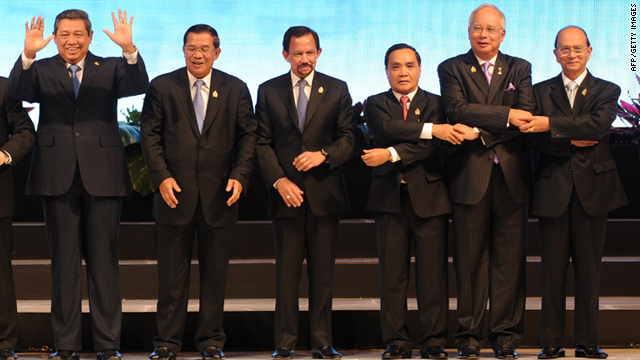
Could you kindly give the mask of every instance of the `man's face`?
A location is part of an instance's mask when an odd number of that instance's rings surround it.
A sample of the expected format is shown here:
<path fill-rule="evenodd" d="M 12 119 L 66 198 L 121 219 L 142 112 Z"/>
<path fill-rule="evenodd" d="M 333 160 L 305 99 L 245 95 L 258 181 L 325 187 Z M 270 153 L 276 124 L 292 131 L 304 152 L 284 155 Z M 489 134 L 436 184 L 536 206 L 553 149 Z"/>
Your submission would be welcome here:
<path fill-rule="evenodd" d="M 421 69 L 414 51 L 410 49 L 400 49 L 392 52 L 389 56 L 386 72 L 389 83 L 393 91 L 405 95 L 409 94 L 418 87 L 419 79 L 421 75 Z"/>
<path fill-rule="evenodd" d="M 468 32 L 472 50 L 477 56 L 486 61 L 490 60 L 498 53 L 500 44 L 504 39 L 506 32 L 502 27 L 500 13 L 494 9 L 490 8 L 483 8 L 474 14 Z"/>
<path fill-rule="evenodd" d="M 218 57 L 222 49 L 214 47 L 214 38 L 209 32 L 204 32 L 200 33 L 188 33 L 186 42 L 182 49 L 185 57 L 187 70 L 195 77 L 199 79 L 203 78 L 208 75 L 214 62 Z"/>
<path fill-rule="evenodd" d="M 553 49 L 557 62 L 562 65 L 563 73 L 573 81 L 585 71 L 587 63 L 590 59 L 592 48 L 587 46 L 587 38 L 582 30 L 575 28 L 567 28 L 560 33 L 556 44 L 557 49 Z M 580 54 L 576 54 L 577 50 Z"/>
<path fill-rule="evenodd" d="M 289 51 L 283 51 L 283 55 L 286 61 L 290 63 L 292 72 L 300 78 L 304 79 L 313 71 L 316 65 L 316 62 L 322 50 L 321 48 L 317 49 L 313 34 L 306 34 L 300 37 L 292 37 L 289 46 Z"/>
<path fill-rule="evenodd" d="M 68 63 L 75 64 L 84 58 L 88 52 L 89 44 L 91 43 L 93 31 L 89 34 L 86 30 L 84 20 L 80 19 L 63 19 L 59 21 L 57 32 L 54 33 L 55 36 L 54 41 L 56 43 L 60 56 Z"/>

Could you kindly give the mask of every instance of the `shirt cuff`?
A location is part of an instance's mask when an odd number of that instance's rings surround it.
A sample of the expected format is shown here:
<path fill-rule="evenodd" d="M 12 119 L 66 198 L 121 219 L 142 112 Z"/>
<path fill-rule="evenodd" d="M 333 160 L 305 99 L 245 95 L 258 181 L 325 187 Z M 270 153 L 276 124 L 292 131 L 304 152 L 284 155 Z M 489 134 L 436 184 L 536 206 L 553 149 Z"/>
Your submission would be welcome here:
<path fill-rule="evenodd" d="M 390 147 L 386 148 L 390 151 L 392 158 L 392 163 L 394 163 L 400 161 L 401 159 L 397 152 L 394 148 L 395 147 Z"/>
<path fill-rule="evenodd" d="M 5 150 L 2 150 L 6 157 L 5 163 L 3 164 L 10 165 L 12 164 L 12 158 L 10 154 Z"/>
<path fill-rule="evenodd" d="M 24 70 L 28 70 L 35 61 L 35 59 L 31 59 L 27 58 L 24 52 L 24 50 L 21 56 L 23 69 Z"/>
<path fill-rule="evenodd" d="M 129 65 L 132 65 L 137 64 L 138 54 L 138 52 L 137 47 L 136 50 L 134 52 L 130 53 L 127 54 L 123 52 L 123 55 Z"/>
<path fill-rule="evenodd" d="M 425 123 L 422 130 L 420 137 L 420 139 L 432 139 L 432 131 L 433 123 Z"/>
<path fill-rule="evenodd" d="M 275 182 L 274 183 L 273 185 L 274 189 L 277 189 L 277 185 L 280 181 L 284 179 L 284 177 L 283 177 L 279 179 Z"/>

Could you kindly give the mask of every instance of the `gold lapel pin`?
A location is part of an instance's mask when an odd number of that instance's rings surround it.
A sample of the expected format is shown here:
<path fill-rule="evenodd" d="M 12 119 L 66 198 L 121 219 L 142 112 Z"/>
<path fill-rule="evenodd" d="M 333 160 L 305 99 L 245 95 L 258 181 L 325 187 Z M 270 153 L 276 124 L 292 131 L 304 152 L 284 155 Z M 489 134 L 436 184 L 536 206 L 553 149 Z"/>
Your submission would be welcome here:
<path fill-rule="evenodd" d="M 415 110 L 415 115 L 419 116 L 420 114 L 420 110 L 418 109 Z"/>
<path fill-rule="evenodd" d="M 587 92 L 587 89 L 585 89 L 582 91 L 582 95 L 585 96 L 586 96 Z"/>
<path fill-rule="evenodd" d="M 99 66 L 99 63 L 96 61 L 94 64 L 97 66 Z"/>
<path fill-rule="evenodd" d="M 218 96 L 218 95 L 217 91 L 214 90 L 213 94 L 212 92 L 212 97 L 217 98 Z"/>
<path fill-rule="evenodd" d="M 318 90 L 318 91 L 321 95 L 324 91 L 323 87 L 320 87 Z"/>
<path fill-rule="evenodd" d="M 476 70 L 475 66 L 472 66 L 471 68 L 471 72 L 474 73 L 476 72 Z"/>
<path fill-rule="evenodd" d="M 498 67 L 498 75 L 502 75 L 502 67 Z"/>

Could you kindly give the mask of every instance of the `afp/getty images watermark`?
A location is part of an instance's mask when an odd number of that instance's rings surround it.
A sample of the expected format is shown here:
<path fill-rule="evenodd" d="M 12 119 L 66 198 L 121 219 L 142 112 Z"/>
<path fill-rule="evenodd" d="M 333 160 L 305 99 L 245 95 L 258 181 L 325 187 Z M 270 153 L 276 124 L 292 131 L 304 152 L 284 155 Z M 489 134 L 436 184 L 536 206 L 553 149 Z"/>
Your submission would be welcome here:
<path fill-rule="evenodd" d="M 630 7 L 630 56 L 631 54 L 630 61 L 630 70 L 634 72 L 636 71 L 638 62 L 637 60 L 638 56 L 638 49 L 637 44 L 638 40 L 637 33 L 637 6 L 634 2 Z"/>

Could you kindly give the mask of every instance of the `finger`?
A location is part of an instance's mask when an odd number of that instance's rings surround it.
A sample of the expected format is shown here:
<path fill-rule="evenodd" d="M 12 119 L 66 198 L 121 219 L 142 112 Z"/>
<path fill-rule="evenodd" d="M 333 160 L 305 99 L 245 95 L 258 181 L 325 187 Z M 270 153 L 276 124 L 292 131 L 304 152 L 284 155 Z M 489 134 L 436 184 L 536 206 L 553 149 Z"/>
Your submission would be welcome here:
<path fill-rule="evenodd" d="M 56 36 L 54 35 L 50 35 L 45 41 L 45 46 Z"/>
<path fill-rule="evenodd" d="M 117 24 L 117 20 L 115 14 L 115 12 L 112 12 L 112 17 L 113 25 L 116 26 Z"/>
<path fill-rule="evenodd" d="M 118 9 L 118 12 L 119 24 L 123 24 L 123 17 L 122 10 L 120 9 Z"/>
<path fill-rule="evenodd" d="M 107 34 L 109 37 L 110 38 L 113 40 L 113 33 L 112 33 L 107 30 L 104 30 L 103 28 L 103 32 Z"/>
<path fill-rule="evenodd" d="M 29 21 L 26 21 L 25 26 L 26 32 L 28 33 L 30 29 L 29 26 Z"/>
<path fill-rule="evenodd" d="M 178 192 L 181 192 L 181 188 L 179 187 L 177 183 L 174 182 L 173 185 L 173 189 Z"/>
<path fill-rule="evenodd" d="M 131 27 L 133 23 L 134 17 L 134 15 L 132 15 L 128 25 L 130 26 L 128 27 Z M 126 15 L 126 12 L 125 13 Z"/>

